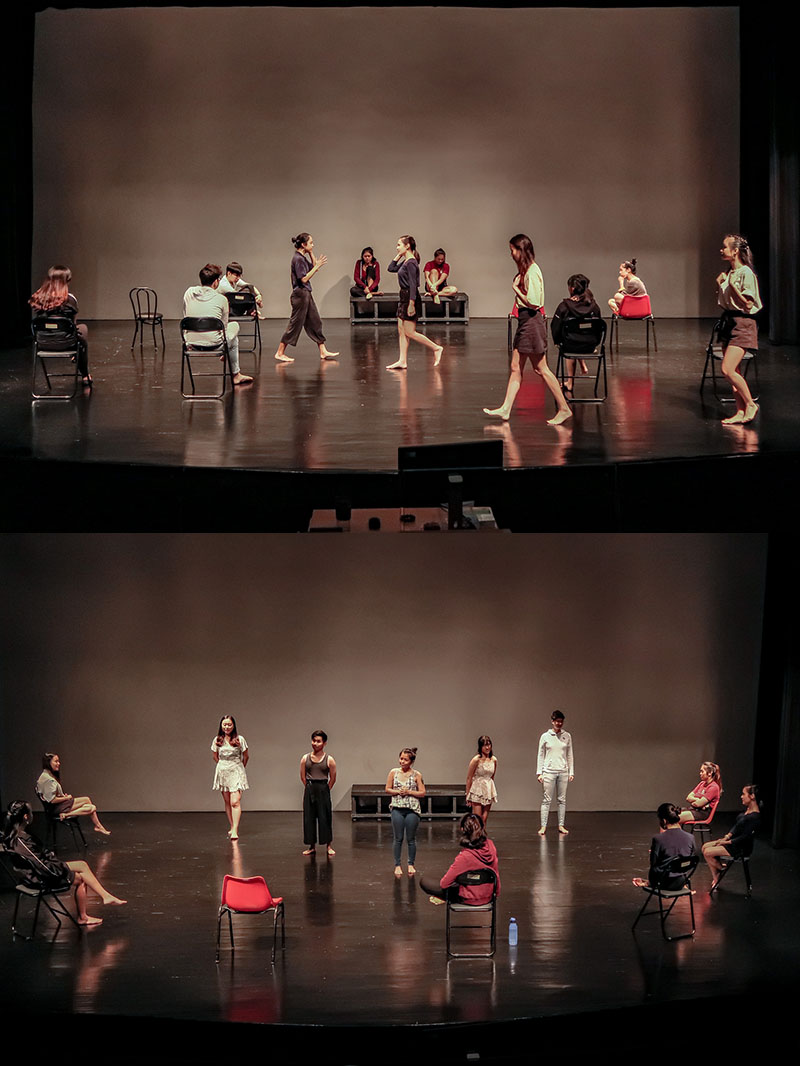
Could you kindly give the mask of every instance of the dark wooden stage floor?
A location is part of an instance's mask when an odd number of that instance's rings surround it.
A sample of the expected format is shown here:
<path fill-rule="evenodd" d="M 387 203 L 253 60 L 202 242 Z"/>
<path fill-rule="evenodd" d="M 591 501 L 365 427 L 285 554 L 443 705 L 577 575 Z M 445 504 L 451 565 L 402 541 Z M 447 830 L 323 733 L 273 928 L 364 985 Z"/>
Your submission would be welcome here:
<path fill-rule="evenodd" d="M 330 506 L 338 494 L 358 506 L 397 506 L 397 446 L 502 439 L 504 446 L 504 488 L 491 490 L 511 504 L 504 525 L 513 528 L 559 528 L 559 506 L 567 528 L 636 528 L 636 510 L 653 505 L 662 490 L 652 480 L 667 463 L 679 486 L 663 503 L 664 518 L 692 494 L 698 507 L 712 507 L 706 486 L 716 483 L 724 501 L 732 473 L 752 472 L 750 494 L 767 481 L 764 464 L 780 464 L 773 480 L 780 485 L 800 453 L 798 349 L 764 345 L 759 355 L 762 411 L 748 427 L 724 428 L 719 422 L 732 408 L 714 400 L 708 388 L 702 403 L 698 389 L 711 322 L 703 320 L 665 320 L 658 323 L 659 352 L 645 350 L 643 325 L 627 324 L 619 351 L 609 361 L 609 398 L 605 404 L 576 406 L 574 420 L 559 429 L 545 425 L 554 408 L 541 381 L 529 372 L 508 425 L 486 418 L 481 408 L 501 403 L 507 378 L 506 321 L 478 319 L 468 325 L 428 325 L 427 332 L 447 345 L 441 368 L 435 370 L 423 349 L 413 346 L 408 373 L 386 372 L 385 365 L 396 357 L 396 331 L 392 325 L 352 327 L 343 320 L 328 321 L 329 346 L 342 352 L 338 361 L 322 363 L 305 337 L 298 345 L 295 364 L 278 366 L 271 357 L 284 322 L 263 322 L 263 357 L 242 354 L 242 369 L 258 373 L 256 381 L 225 402 L 188 402 L 179 397 L 180 351 L 176 322 L 166 323 L 167 350 L 130 350 L 131 326 L 127 321 L 91 323 L 91 367 L 96 388 L 71 404 L 30 403 L 30 348 L 6 349 L 0 379 L 0 460 L 20 466 L 19 481 L 42 480 L 41 502 L 67 472 L 83 489 L 83 508 L 108 491 L 111 471 L 122 472 L 129 496 L 148 474 L 165 506 L 192 481 L 207 485 L 215 472 L 226 472 L 246 495 L 272 496 L 276 508 L 300 505 L 296 528 L 303 528 L 311 506 Z M 565 486 L 565 503 L 550 507 L 544 526 L 513 511 L 526 494 L 537 491 L 553 501 L 556 486 Z M 137 510 L 116 521 L 100 512 L 94 522 L 83 511 L 74 528 L 133 529 Z M 750 510 L 777 505 L 767 490 Z M 68 524 L 64 499 L 53 510 Z M 675 529 L 710 528 L 676 520 Z M 648 465 L 648 482 L 642 483 L 642 464 Z M 439 486 L 429 502 L 445 498 Z M 539 500 L 534 510 L 541 524 L 543 511 Z M 745 460 L 733 467 L 720 461 Z M 478 500 L 498 507 L 497 499 Z"/>
<path fill-rule="evenodd" d="M 2 998 L 8 1014 L 18 1012 L 77 1035 L 116 1034 L 117 1054 L 100 1054 L 100 1062 L 122 1061 L 144 1051 L 152 1062 L 162 1061 L 148 1042 L 166 1032 L 182 1041 L 163 1061 L 218 1061 L 226 1046 L 291 1049 L 295 1061 L 374 1063 L 396 1055 L 413 1028 L 414 1061 L 465 1061 L 466 1048 L 480 1049 L 481 1061 L 503 1061 L 522 1031 L 543 1050 L 568 1038 L 565 1061 L 579 1051 L 588 1053 L 597 1034 L 617 1031 L 615 1040 L 660 1062 L 656 1049 L 638 1041 L 666 1006 L 675 1018 L 713 1020 L 747 1002 L 755 1015 L 798 986 L 800 931 L 798 855 L 759 842 L 752 863 L 754 895 L 746 900 L 741 870 L 732 870 L 717 898 L 709 899 L 706 868 L 695 875 L 696 938 L 668 944 L 661 939 L 657 918 L 643 919 L 635 937 L 630 928 L 642 898 L 629 879 L 643 872 L 655 817 L 645 813 L 573 814 L 569 839 L 536 836 L 536 817 L 529 813 L 494 813 L 489 824 L 499 852 L 503 890 L 499 904 L 499 946 L 494 960 L 450 960 L 445 953 L 443 908 L 433 907 L 413 879 L 394 880 L 389 823 L 351 822 L 348 814 L 335 814 L 335 859 L 301 857 L 300 813 L 245 812 L 239 845 L 226 841 L 224 814 L 108 814 L 111 839 L 91 838 L 87 859 L 107 885 L 130 900 L 126 908 L 102 911 L 103 926 L 79 933 L 66 925 L 53 940 L 48 918 L 30 944 L 9 936 L 14 893 L 0 895 Z M 224 873 L 263 874 L 286 901 L 287 945 L 271 968 L 269 924 L 262 918 L 239 918 L 235 960 L 225 948 L 220 966 L 214 964 L 215 914 Z M 443 871 L 457 850 L 455 822 L 422 824 L 416 868 L 423 874 Z M 519 946 L 509 949 L 506 933 L 510 914 L 519 921 Z M 235 1033 L 219 1022 L 240 1023 Z"/>

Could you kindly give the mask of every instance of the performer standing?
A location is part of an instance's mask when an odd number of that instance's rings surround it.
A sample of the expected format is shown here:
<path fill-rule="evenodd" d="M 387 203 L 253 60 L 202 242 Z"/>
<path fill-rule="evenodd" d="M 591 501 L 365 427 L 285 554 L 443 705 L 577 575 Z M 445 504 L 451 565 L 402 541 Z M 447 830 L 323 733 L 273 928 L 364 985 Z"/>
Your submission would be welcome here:
<path fill-rule="evenodd" d="M 293 357 L 286 356 L 285 352 L 287 345 L 295 346 L 303 328 L 319 348 L 320 356 L 323 359 L 335 359 L 339 352 L 331 352 L 327 349 L 320 316 L 312 295 L 310 280 L 327 262 L 327 256 L 315 257 L 313 253 L 313 236 L 304 232 L 291 239 L 296 249 L 291 264 L 291 281 L 292 285 L 290 321 L 282 337 L 274 358 L 280 362 L 294 362 Z"/>
<path fill-rule="evenodd" d="M 416 243 L 413 236 L 405 235 L 399 238 L 396 246 L 397 254 L 388 267 L 389 272 L 397 274 L 400 287 L 400 295 L 397 310 L 397 320 L 400 354 L 397 361 L 387 366 L 388 370 L 406 370 L 407 366 L 409 340 L 414 340 L 434 351 L 434 366 L 439 366 L 444 348 L 417 331 L 416 326 L 420 306 L 419 285 L 420 276 L 419 265 L 419 255 L 416 250 Z"/>
<path fill-rule="evenodd" d="M 332 807 L 330 794 L 336 780 L 336 762 L 324 751 L 328 736 L 323 730 L 316 730 L 311 735 L 312 751 L 303 755 L 300 761 L 300 779 L 304 786 L 303 817 L 304 841 L 306 845 L 303 855 L 315 855 L 315 846 L 318 838 L 320 844 L 326 846 L 328 856 L 334 856 L 335 852 L 332 846 Z"/>
<path fill-rule="evenodd" d="M 388 774 L 385 791 L 393 797 L 390 805 L 394 844 L 395 877 L 399 879 L 402 875 L 401 859 L 403 838 L 405 834 L 408 851 L 408 877 L 415 876 L 416 834 L 421 814 L 421 806 L 419 800 L 425 796 L 426 790 L 421 774 L 413 769 L 413 764 L 416 758 L 417 748 L 403 748 L 399 754 L 399 766 L 392 769 Z"/>
<path fill-rule="evenodd" d="M 548 425 L 558 425 L 571 418 L 572 414 L 557 379 L 547 364 L 547 344 L 546 321 L 544 315 L 544 286 L 542 274 L 535 260 L 534 246 L 530 238 L 523 234 L 517 234 L 509 241 L 510 253 L 519 269 L 512 283 L 518 315 L 518 326 L 514 340 L 510 374 L 504 401 L 501 407 L 495 409 L 483 408 L 484 413 L 508 421 L 513 405 L 522 382 L 525 360 L 530 359 L 536 373 L 543 378 L 557 404 L 558 409 L 554 417 L 548 420 Z"/>
<path fill-rule="evenodd" d="M 555 710 L 551 716 L 552 727 L 540 736 L 538 751 L 537 770 L 538 780 L 543 784 L 543 801 L 541 807 L 541 824 L 539 835 L 545 835 L 552 798 L 557 795 L 558 811 L 558 830 L 563 836 L 568 834 L 565 824 L 566 800 L 567 786 L 574 778 L 573 748 L 571 735 L 563 729 L 565 715 L 559 710 Z"/>
<path fill-rule="evenodd" d="M 482 818 L 485 826 L 491 807 L 497 800 L 497 793 L 494 781 L 497 764 L 497 760 L 493 753 L 491 737 L 483 735 L 478 738 L 477 753 L 469 763 L 466 782 L 466 802 L 471 805 L 472 813 Z"/>
<path fill-rule="evenodd" d="M 238 733 L 235 720 L 231 715 L 221 718 L 217 736 L 212 740 L 211 751 L 216 767 L 212 788 L 222 792 L 226 815 L 229 822 L 228 835 L 232 841 L 238 839 L 238 831 L 241 815 L 241 792 L 249 788 L 245 768 L 249 759 L 249 752 L 245 738 Z"/>
<path fill-rule="evenodd" d="M 758 331 L 754 316 L 762 307 L 757 278 L 754 272 L 752 255 L 748 242 L 743 236 L 730 234 L 724 238 L 721 254 L 729 267 L 716 278 L 719 305 L 724 309 L 720 339 L 723 346 L 722 371 L 732 386 L 737 407 L 736 414 L 722 421 L 723 426 L 750 423 L 758 412 L 759 406 L 754 400 L 744 377 L 738 369 L 746 351 L 758 349 Z"/>

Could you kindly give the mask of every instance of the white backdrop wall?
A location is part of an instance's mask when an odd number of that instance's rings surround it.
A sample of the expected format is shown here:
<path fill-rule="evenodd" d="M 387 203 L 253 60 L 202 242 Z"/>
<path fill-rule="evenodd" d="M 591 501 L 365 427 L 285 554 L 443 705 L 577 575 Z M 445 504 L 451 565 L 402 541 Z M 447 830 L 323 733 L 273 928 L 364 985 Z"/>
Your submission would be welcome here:
<path fill-rule="evenodd" d="M 34 96 L 34 288 L 51 262 L 69 262 L 85 318 L 127 317 L 127 290 L 138 283 L 157 287 L 166 316 L 180 318 L 182 294 L 204 263 L 239 259 L 265 295 L 268 317 L 288 315 L 290 237 L 307 230 L 329 262 L 314 284 L 323 316 L 346 317 L 354 259 L 370 243 L 385 269 L 400 233 L 414 233 L 425 261 L 439 244 L 446 248 L 454 282 L 470 294 L 475 316 L 505 316 L 511 301 L 507 238 L 520 230 L 533 236 L 553 311 L 572 272 L 588 273 L 598 299 L 612 294 L 619 260 L 636 255 L 659 317 L 713 315 L 720 237 L 738 224 L 738 16 L 736 8 L 594 9 L 192 8 L 45 11 L 37 15 Z"/>
<path fill-rule="evenodd" d="M 210 745 L 222 714 L 233 713 L 251 748 L 246 809 L 298 809 L 302 799 L 297 767 L 314 728 L 326 729 L 339 769 L 334 806 L 346 811 L 353 782 L 383 782 L 403 745 L 419 746 L 418 767 L 429 782 L 461 781 L 480 733 L 491 733 L 498 759 L 499 810 L 533 810 L 541 800 L 535 778 L 537 741 L 555 707 L 564 710 L 576 749 L 576 778 L 569 791 L 572 810 L 652 810 L 665 799 L 680 801 L 696 782 L 699 762 L 710 757 L 721 764 L 729 808 L 736 808 L 740 785 L 751 778 L 766 540 L 753 535 L 543 535 L 328 538 L 322 551 L 318 537 L 196 534 L 170 535 L 5 536 L 0 543 L 3 720 L 0 786 L 4 802 L 32 795 L 42 750 L 59 751 L 67 790 L 92 795 L 103 810 L 217 810 Z"/>

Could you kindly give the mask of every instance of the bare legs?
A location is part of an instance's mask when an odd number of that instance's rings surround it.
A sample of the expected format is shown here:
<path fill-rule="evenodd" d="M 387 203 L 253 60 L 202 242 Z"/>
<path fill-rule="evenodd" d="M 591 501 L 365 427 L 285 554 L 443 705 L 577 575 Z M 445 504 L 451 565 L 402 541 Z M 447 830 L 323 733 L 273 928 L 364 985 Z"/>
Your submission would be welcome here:
<path fill-rule="evenodd" d="M 731 425 L 748 423 L 754 419 L 759 409 L 758 405 L 753 399 L 745 379 L 738 369 L 746 351 L 738 346 L 729 345 L 724 351 L 721 367 L 723 373 L 732 386 L 737 407 L 736 413 L 732 416 L 723 420 L 722 425 Z"/>
<path fill-rule="evenodd" d="M 712 882 L 711 887 L 713 890 L 725 865 L 720 861 L 722 857 L 731 857 L 729 852 L 726 847 L 718 841 L 710 841 L 703 846 L 702 851 L 703 858 L 706 862 L 712 875 Z"/>
<path fill-rule="evenodd" d="M 240 791 L 222 792 L 226 815 L 228 819 L 230 827 L 228 834 L 231 840 L 238 840 L 238 829 L 241 816 L 241 795 Z"/>
<path fill-rule="evenodd" d="M 97 925 L 102 923 L 102 919 L 92 917 L 86 912 L 87 888 L 100 897 L 104 905 L 124 905 L 127 901 L 114 895 L 104 888 L 88 865 L 85 861 L 70 861 L 65 864 L 76 873 L 75 879 L 76 889 L 75 896 L 78 913 L 79 924 L 88 925 Z"/>
<path fill-rule="evenodd" d="M 573 416 L 557 379 L 547 364 L 546 355 L 537 356 L 529 355 L 525 357 L 534 362 L 534 370 L 542 378 L 555 399 L 558 409 L 556 415 L 546 424 L 558 426 Z M 483 408 L 485 414 L 508 421 L 515 400 L 523 378 L 522 366 L 524 359 L 515 348 L 512 355 L 511 368 L 505 398 L 501 407 L 494 409 Z"/>
<path fill-rule="evenodd" d="M 398 336 L 400 353 L 398 359 L 395 363 L 387 365 L 386 369 L 393 370 L 407 370 L 409 340 L 413 340 L 432 350 L 434 354 L 434 367 L 440 364 L 443 351 L 443 346 L 435 344 L 432 340 L 417 331 L 415 322 L 398 319 Z"/>
<path fill-rule="evenodd" d="M 95 831 L 105 835 L 110 835 L 110 831 L 103 826 L 97 814 L 97 809 L 89 797 L 75 797 L 73 803 L 72 809 L 62 816 L 62 820 L 66 818 L 85 816 L 89 816 L 93 822 Z"/>
<path fill-rule="evenodd" d="M 489 814 L 491 809 L 491 804 L 485 805 L 473 802 L 471 805 L 473 814 L 478 816 L 482 819 L 485 828 L 487 823 Z"/>

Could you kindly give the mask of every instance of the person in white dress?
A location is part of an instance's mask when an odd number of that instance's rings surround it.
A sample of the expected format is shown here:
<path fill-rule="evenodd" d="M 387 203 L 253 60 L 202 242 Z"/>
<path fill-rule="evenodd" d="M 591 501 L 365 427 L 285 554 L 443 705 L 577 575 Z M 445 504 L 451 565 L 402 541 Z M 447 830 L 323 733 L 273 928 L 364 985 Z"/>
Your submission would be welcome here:
<path fill-rule="evenodd" d="M 232 841 L 238 839 L 241 814 L 241 793 L 249 787 L 245 768 L 249 759 L 249 752 L 245 738 L 238 733 L 235 720 L 231 715 L 221 719 L 217 736 L 212 740 L 211 751 L 216 767 L 212 789 L 221 791 L 229 824 L 228 835 Z"/>
<path fill-rule="evenodd" d="M 497 793 L 494 781 L 498 759 L 493 755 L 492 740 L 488 735 L 483 735 L 478 738 L 477 753 L 469 763 L 466 782 L 466 802 L 471 805 L 472 813 L 481 817 L 485 826 L 492 806 L 497 800 Z"/>

